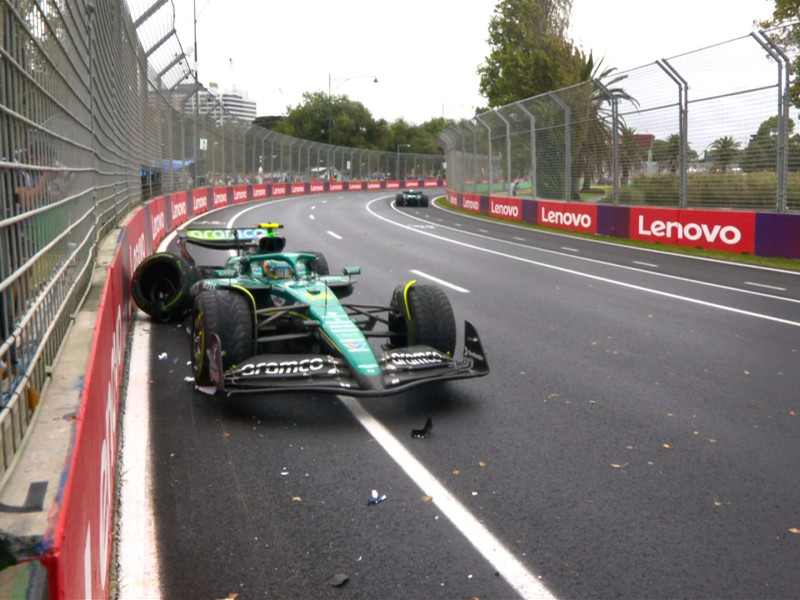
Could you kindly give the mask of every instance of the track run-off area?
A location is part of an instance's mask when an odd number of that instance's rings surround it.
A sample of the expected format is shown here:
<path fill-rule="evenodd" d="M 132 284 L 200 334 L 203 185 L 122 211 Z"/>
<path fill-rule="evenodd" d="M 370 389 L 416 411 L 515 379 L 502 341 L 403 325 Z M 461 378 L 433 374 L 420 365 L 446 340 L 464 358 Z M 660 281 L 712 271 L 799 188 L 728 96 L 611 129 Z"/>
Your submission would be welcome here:
<path fill-rule="evenodd" d="M 355 264 L 363 269 L 350 301 L 386 305 L 395 286 L 413 279 L 441 286 L 453 304 L 459 329 L 466 318 L 478 328 L 492 371 L 487 377 L 444 384 L 378 399 L 302 394 L 217 396 L 196 388 L 189 378 L 189 337 L 183 324 L 158 324 L 139 313 L 134 328 L 122 429 L 118 598 L 534 598 L 795 598 L 800 587 L 800 474 L 800 274 L 636 248 L 478 219 L 436 207 L 394 207 L 392 194 L 367 192 L 315 195 L 227 208 L 200 216 L 192 225 L 249 227 L 266 221 L 283 223 L 288 249 L 323 251 L 333 272 Z M 432 428 L 423 439 L 409 435 L 431 418 Z M 223 262 L 226 256 L 206 251 L 197 262 Z M 387 499 L 370 504 L 373 490 Z M 175 252 L 172 235 L 161 246 Z"/>

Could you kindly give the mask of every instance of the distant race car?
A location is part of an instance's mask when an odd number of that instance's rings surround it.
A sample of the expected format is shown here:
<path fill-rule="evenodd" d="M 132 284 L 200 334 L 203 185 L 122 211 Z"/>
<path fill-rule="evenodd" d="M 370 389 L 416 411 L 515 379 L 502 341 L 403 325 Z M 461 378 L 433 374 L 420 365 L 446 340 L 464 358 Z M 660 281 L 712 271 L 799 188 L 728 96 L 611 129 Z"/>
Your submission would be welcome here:
<path fill-rule="evenodd" d="M 429 197 L 421 191 L 423 190 L 413 188 L 404 190 L 400 193 L 396 194 L 395 203 L 398 206 L 415 205 L 424 207 L 429 205 Z"/>
<path fill-rule="evenodd" d="M 412 281 L 395 287 L 388 306 L 347 304 L 340 301 L 351 294 L 360 267 L 346 267 L 340 275 L 331 275 L 325 256 L 313 251 L 283 252 L 286 240 L 274 232 L 283 226 L 271 223 L 248 229 L 189 228 L 178 233 L 181 254 L 155 253 L 139 264 L 131 280 L 132 297 L 139 308 L 158 321 L 178 321 L 190 316 L 191 366 L 197 385 L 213 385 L 224 394 L 302 391 L 378 396 L 397 393 L 422 384 L 488 375 L 489 367 L 478 333 L 471 323 L 464 321 L 464 341 L 460 358 L 456 357 L 456 324 L 451 304 L 441 288 Z M 208 248 L 237 251 L 221 266 L 197 266 L 186 247 L 192 244 Z"/>

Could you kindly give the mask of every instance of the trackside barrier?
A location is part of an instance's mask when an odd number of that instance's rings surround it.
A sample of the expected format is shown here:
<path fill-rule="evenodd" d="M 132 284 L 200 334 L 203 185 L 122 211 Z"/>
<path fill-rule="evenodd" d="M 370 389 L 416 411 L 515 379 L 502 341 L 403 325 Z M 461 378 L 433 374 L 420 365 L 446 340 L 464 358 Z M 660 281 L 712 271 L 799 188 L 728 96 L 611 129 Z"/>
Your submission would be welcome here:
<path fill-rule="evenodd" d="M 451 206 L 470 212 L 507 220 L 584 233 L 629 239 L 661 244 L 749 254 L 773 258 L 800 259 L 800 214 L 667 208 L 657 208 L 524 199 L 516 197 L 490 196 L 446 190 L 446 199 Z"/>
<path fill-rule="evenodd" d="M 91 338 L 91 347 L 82 384 L 75 383 L 75 412 L 70 439 L 62 440 L 65 455 L 62 472 L 54 473 L 50 481 L 54 490 L 51 504 L 40 511 L 41 527 L 35 535 L 17 535 L 7 530 L 0 532 L 0 540 L 16 553 L 17 565 L 0 570 L 0 597 L 61 599 L 109 598 L 113 536 L 120 391 L 122 387 L 128 335 L 135 309 L 128 284 L 137 265 L 155 250 L 169 232 L 207 211 L 240 203 L 327 192 L 443 187 L 444 180 L 426 179 L 405 181 L 296 183 L 203 188 L 160 196 L 135 211 L 123 228 L 110 261 L 102 276 L 102 289 L 96 306 L 82 308 L 96 313 Z M 28 450 L 38 444 L 36 428 L 32 436 Z M 21 462 L 29 459 L 27 450 L 17 468 L 24 468 Z M 42 409 L 49 403 L 45 396 Z"/>

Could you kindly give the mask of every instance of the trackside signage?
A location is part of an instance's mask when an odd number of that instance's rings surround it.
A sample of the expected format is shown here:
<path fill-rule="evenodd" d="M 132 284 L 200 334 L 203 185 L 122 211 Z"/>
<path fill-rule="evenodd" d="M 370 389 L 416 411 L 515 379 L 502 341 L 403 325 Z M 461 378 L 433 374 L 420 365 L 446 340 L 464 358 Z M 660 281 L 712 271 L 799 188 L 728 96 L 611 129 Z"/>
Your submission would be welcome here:
<path fill-rule="evenodd" d="M 519 198 L 489 197 L 489 215 L 493 217 L 516 221 L 522 221 L 522 200 Z"/>
<path fill-rule="evenodd" d="M 68 480 L 64 488 L 61 508 L 53 536 L 54 543 L 60 547 L 46 563 L 51 560 L 51 599 L 109 598 L 109 580 L 112 540 L 118 409 L 126 346 L 127 316 L 123 310 L 121 253 L 127 249 L 120 246 L 108 272 L 99 303 L 89 362 L 74 437 L 74 446 Z"/>
<path fill-rule="evenodd" d="M 448 189 L 445 190 L 446 194 L 446 198 L 449 204 L 454 207 L 458 208 L 458 194 L 455 192 Z"/>
<path fill-rule="evenodd" d="M 438 180 L 432 179 L 427 179 L 423 181 L 423 186 L 427 188 L 437 187 L 440 185 L 439 184 Z"/>
<path fill-rule="evenodd" d="M 187 193 L 186 191 L 173 193 L 170 198 L 170 230 L 181 225 L 186 222 L 188 215 Z"/>
<path fill-rule="evenodd" d="M 306 183 L 292 183 L 291 185 L 290 192 L 292 195 L 299 194 L 306 194 Z"/>
<path fill-rule="evenodd" d="M 649 209 L 637 207 L 630 207 L 630 238 L 635 240 L 734 252 L 753 253 L 755 244 L 755 213 L 682 209 Z"/>
<path fill-rule="evenodd" d="M 363 190 L 363 182 L 359 181 L 351 181 L 347 183 L 348 191 L 358 191 Z"/>
<path fill-rule="evenodd" d="M 312 182 L 308 185 L 310 186 L 309 192 L 313 194 L 318 193 L 323 193 L 325 190 L 325 184 L 322 182 Z"/>
<path fill-rule="evenodd" d="M 480 195 L 476 194 L 466 194 L 466 193 L 462 195 L 462 209 L 468 211 L 476 213 L 480 213 L 481 208 Z"/>
<path fill-rule="evenodd" d="M 248 201 L 248 187 L 245 185 L 238 186 L 233 186 L 233 203 L 236 204 L 244 203 Z"/>
<path fill-rule="evenodd" d="M 382 183 L 378 181 L 368 181 L 367 184 L 367 189 L 370 190 L 380 190 L 382 187 Z"/>
<path fill-rule="evenodd" d="M 390 181 L 386 181 L 386 189 L 398 189 L 402 186 L 400 181 L 392 180 L 388 180 Z"/>
<path fill-rule="evenodd" d="M 267 199 L 268 195 L 267 190 L 267 186 L 264 184 L 261 184 L 252 186 L 252 193 L 254 201 L 259 200 L 263 200 Z"/>
<path fill-rule="evenodd" d="M 287 184 L 282 183 L 280 184 L 273 184 L 271 189 L 273 197 L 279 197 L 287 195 Z"/>
<path fill-rule="evenodd" d="M 592 205 L 562 202 L 554 202 L 538 201 L 537 223 L 542 226 L 588 233 L 596 233 L 597 227 L 597 205 Z"/>
<path fill-rule="evenodd" d="M 228 187 L 217 187 L 213 189 L 213 208 L 215 209 L 227 206 L 228 202 Z"/>
<path fill-rule="evenodd" d="M 166 235 L 166 230 L 167 226 L 165 210 L 165 197 L 158 197 L 150 202 L 147 207 L 147 213 L 149 217 L 150 235 L 151 248 L 157 247 L 159 243 Z"/>
<path fill-rule="evenodd" d="M 192 191 L 192 204 L 193 210 L 192 215 L 196 216 L 208 211 L 208 192 L 207 188 L 200 188 Z"/>
<path fill-rule="evenodd" d="M 343 182 L 335 181 L 329 183 L 329 191 L 332 192 L 339 192 L 344 191 L 344 186 Z"/>

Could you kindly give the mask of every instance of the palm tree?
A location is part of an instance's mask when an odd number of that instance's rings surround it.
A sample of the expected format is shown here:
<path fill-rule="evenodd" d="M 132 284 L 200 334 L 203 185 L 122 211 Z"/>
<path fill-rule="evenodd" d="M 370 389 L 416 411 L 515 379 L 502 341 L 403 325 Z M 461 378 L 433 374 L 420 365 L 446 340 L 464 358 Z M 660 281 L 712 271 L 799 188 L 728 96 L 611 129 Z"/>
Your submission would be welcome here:
<path fill-rule="evenodd" d="M 730 136 L 724 136 L 715 140 L 711 146 L 711 153 L 713 160 L 713 171 L 727 172 L 733 163 L 737 161 L 740 153 L 739 149 L 742 144 Z"/>
<path fill-rule="evenodd" d="M 621 182 L 626 185 L 629 179 L 630 173 L 641 167 L 644 162 L 643 150 L 640 146 L 636 137 L 636 130 L 623 124 L 620 135 L 620 141 L 618 151 L 618 158 L 621 176 Z"/>
<path fill-rule="evenodd" d="M 612 113 L 610 106 L 612 101 L 626 100 L 637 106 L 639 102 L 622 88 L 613 87 L 628 76 L 618 75 L 612 76 L 616 68 L 602 69 L 602 59 L 595 64 L 591 51 L 583 64 L 580 73 L 581 81 L 588 84 L 597 80 L 604 81 L 605 90 L 594 85 L 589 101 L 586 132 L 576 161 L 580 176 L 583 177 L 582 191 L 588 191 L 592 179 L 609 167 L 611 158 L 610 151 L 613 133 Z"/>

